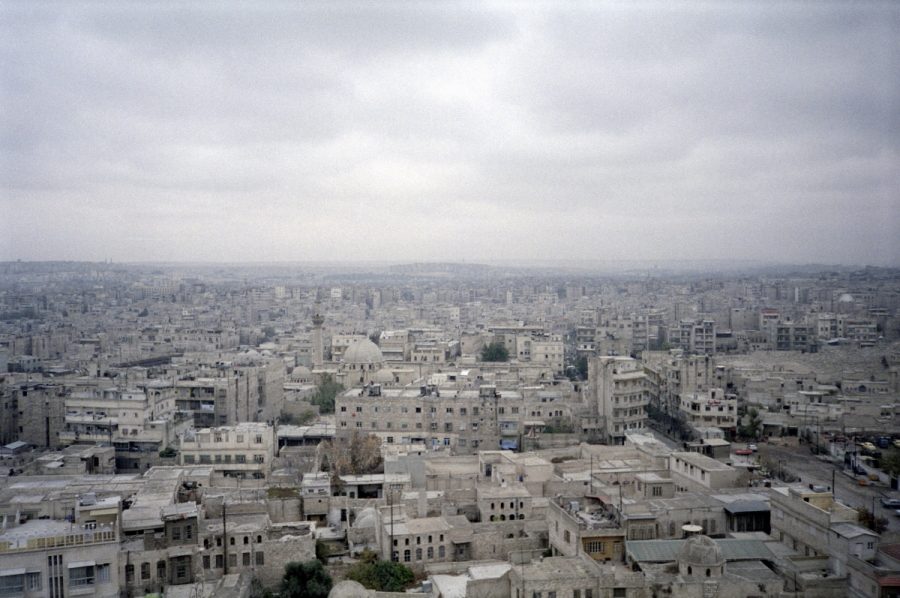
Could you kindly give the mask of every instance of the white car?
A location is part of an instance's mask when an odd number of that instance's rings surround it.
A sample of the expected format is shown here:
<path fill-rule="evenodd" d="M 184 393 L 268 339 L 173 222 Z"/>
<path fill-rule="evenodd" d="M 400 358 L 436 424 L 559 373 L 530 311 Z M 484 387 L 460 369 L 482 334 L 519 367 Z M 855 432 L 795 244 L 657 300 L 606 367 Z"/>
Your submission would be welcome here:
<path fill-rule="evenodd" d="M 746 448 L 752 451 L 757 453 L 758 449 L 757 445 L 753 444 L 749 444 Z"/>

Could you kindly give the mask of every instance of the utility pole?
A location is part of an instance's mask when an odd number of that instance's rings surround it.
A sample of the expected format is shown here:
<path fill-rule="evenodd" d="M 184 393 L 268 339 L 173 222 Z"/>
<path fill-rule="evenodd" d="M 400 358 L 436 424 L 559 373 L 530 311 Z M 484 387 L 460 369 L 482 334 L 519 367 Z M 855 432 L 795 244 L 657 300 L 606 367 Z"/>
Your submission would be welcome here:
<path fill-rule="evenodd" d="M 223 497 L 222 511 L 223 533 L 222 539 L 223 545 L 223 571 L 224 575 L 228 575 L 228 553 L 227 549 L 228 545 L 227 537 L 226 516 L 226 503 Z"/>
<path fill-rule="evenodd" d="M 389 557 L 391 562 L 394 562 L 394 553 L 393 549 L 394 545 L 394 528 L 393 505 L 392 497 L 393 493 L 393 489 L 390 488 L 390 484 L 388 484 L 388 497 L 390 512 L 390 528 L 389 551 Z M 398 556 L 397 562 L 399 562 L 399 554 Z"/>

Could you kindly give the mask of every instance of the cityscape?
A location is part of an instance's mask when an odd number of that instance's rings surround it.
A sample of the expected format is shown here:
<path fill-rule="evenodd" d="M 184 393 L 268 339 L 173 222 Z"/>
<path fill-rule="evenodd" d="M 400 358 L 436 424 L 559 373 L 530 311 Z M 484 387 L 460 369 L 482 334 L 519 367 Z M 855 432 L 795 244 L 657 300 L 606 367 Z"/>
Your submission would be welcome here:
<path fill-rule="evenodd" d="M 900 598 L 900 4 L 896 2 L 637 2 L 280 0 L 207 2 L 4 0 L 0 10 L 0 598 Z"/>
<path fill-rule="evenodd" d="M 292 567 L 317 565 L 331 595 L 510 596 L 887 596 L 900 574 L 900 378 L 900 271 L 891 268 L 766 266 L 759 264 L 596 264 L 593 270 L 440 262 L 373 264 L 131 264 L 76 262 L 0 262 L 0 515 L 0 565 L 5 595 L 45 596 L 256 596 L 287 591 L 283 581 Z M 367 569 L 379 563 L 402 567 L 379 576 Z M 314 571 L 296 574 L 310 591 Z"/>

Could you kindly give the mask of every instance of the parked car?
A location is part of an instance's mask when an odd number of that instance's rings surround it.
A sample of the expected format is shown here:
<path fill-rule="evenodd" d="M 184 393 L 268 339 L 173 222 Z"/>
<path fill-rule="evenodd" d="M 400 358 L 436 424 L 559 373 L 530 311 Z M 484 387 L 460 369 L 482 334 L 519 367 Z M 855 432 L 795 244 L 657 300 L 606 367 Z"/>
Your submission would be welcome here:
<path fill-rule="evenodd" d="M 900 499 L 892 498 L 882 498 L 881 503 L 886 508 L 896 509 L 900 509 Z"/>
<path fill-rule="evenodd" d="M 753 444 L 749 444 L 747 447 L 747 449 L 753 452 L 757 452 L 758 450 L 758 449 L 757 445 Z"/>
<path fill-rule="evenodd" d="M 854 465 L 853 470 L 854 474 L 860 475 L 864 475 L 868 472 L 863 467 L 859 465 Z"/>
<path fill-rule="evenodd" d="M 738 455 L 752 455 L 753 451 L 747 448 L 743 448 L 745 449 L 738 449 L 733 452 Z"/>

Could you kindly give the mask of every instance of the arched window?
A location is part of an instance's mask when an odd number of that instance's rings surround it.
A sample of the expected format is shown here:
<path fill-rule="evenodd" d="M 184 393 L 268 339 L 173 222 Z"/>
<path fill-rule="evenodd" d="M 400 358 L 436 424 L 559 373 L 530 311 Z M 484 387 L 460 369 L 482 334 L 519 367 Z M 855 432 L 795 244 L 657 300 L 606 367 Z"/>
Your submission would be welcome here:
<path fill-rule="evenodd" d="M 445 547 L 442 545 L 438 547 L 438 557 L 440 558 L 444 558 L 445 556 Z"/>
<path fill-rule="evenodd" d="M 260 544 L 262 543 L 262 539 L 261 535 L 258 535 L 256 541 L 259 545 Z"/>
<path fill-rule="evenodd" d="M 233 546 L 235 545 L 235 541 L 234 537 L 231 537 L 229 540 L 229 544 Z"/>
<path fill-rule="evenodd" d="M 244 536 L 243 541 L 244 545 L 248 545 L 249 543 L 249 536 Z"/>
<path fill-rule="evenodd" d="M 708 567 L 706 570 L 706 577 L 710 577 L 711 575 L 711 571 Z"/>
<path fill-rule="evenodd" d="M 692 575 L 692 567 L 690 566 L 688 566 L 687 571 L 688 575 Z"/>

